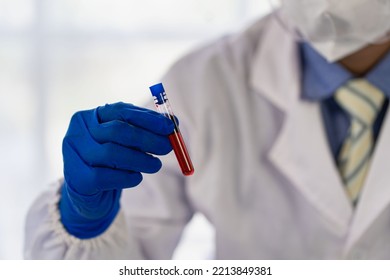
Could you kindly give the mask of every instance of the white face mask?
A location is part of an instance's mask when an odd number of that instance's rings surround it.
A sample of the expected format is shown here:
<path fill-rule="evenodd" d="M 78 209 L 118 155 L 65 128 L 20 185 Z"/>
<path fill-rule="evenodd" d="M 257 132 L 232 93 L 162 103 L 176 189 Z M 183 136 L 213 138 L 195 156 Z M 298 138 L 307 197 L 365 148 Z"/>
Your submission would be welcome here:
<path fill-rule="evenodd" d="M 371 43 L 377 42 L 385 37 L 390 30 L 390 0 L 281 0 L 282 6 L 282 11 L 308 42 L 330 62 L 336 61 L 358 50 Z"/>

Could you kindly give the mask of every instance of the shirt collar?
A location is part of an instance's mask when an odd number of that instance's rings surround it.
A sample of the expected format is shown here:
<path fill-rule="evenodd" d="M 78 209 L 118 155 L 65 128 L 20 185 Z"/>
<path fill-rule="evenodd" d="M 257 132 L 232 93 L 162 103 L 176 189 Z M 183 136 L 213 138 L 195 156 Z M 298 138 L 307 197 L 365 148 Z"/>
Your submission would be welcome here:
<path fill-rule="evenodd" d="M 366 79 L 381 90 L 383 91 L 387 98 L 390 98 L 390 52 L 388 52 L 384 58 L 365 76 Z"/>
<path fill-rule="evenodd" d="M 338 63 L 329 63 L 316 51 L 307 43 L 300 43 L 301 62 L 303 75 L 302 78 L 302 98 L 304 99 L 313 101 L 326 99 L 333 95 L 335 91 L 349 80 L 354 78 L 355 76 Z M 387 97 L 390 97 L 390 52 L 364 77 L 370 82 L 384 92 Z"/>

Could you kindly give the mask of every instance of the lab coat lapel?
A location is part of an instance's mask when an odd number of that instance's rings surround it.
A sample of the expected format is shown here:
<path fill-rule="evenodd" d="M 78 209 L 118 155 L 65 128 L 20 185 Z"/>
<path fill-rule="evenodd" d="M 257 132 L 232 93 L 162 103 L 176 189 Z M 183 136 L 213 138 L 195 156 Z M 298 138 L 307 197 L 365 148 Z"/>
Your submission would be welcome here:
<path fill-rule="evenodd" d="M 269 153 L 269 159 L 274 165 L 321 214 L 334 223 L 335 227 L 343 233 L 347 230 L 352 214 L 352 206 L 346 195 L 329 149 L 318 104 L 300 101 L 300 73 L 296 42 L 288 32 L 279 26 L 277 22 L 271 21 L 269 28 L 263 35 L 270 38 L 262 38 L 262 42 L 253 62 L 251 82 L 255 90 L 285 114 L 285 120 L 279 135 Z M 277 57 L 269 54 L 278 53 Z"/>
<path fill-rule="evenodd" d="M 286 115 L 285 123 L 276 141 L 269 154 L 269 158 L 273 163 L 285 176 L 291 180 L 294 185 L 306 198 L 320 212 L 336 225 L 340 233 L 346 233 L 352 214 L 352 206 L 346 194 L 331 153 L 329 149 L 320 111 L 319 104 L 304 102 L 298 102 L 294 106 Z"/>
<path fill-rule="evenodd" d="M 371 165 L 357 205 L 356 213 L 352 225 L 351 232 L 349 236 L 346 248 L 346 254 L 348 252 L 375 220 L 386 208 L 390 203 L 390 173 L 387 169 L 389 164 L 390 154 L 390 150 L 388 146 L 390 142 L 390 131 L 389 112 L 387 115 L 382 125 L 381 132 L 374 151 L 371 161 Z"/>

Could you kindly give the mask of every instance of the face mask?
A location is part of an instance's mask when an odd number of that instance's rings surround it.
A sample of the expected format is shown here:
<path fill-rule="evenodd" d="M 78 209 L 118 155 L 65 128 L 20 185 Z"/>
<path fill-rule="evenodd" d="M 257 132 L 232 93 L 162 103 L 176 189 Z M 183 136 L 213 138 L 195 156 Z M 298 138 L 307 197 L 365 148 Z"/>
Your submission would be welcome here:
<path fill-rule="evenodd" d="M 386 37 L 390 29 L 390 0 L 281 0 L 282 12 L 292 24 L 296 27 L 303 38 L 307 41 L 330 62 L 336 61 L 358 50 L 371 43 L 375 43 Z"/>

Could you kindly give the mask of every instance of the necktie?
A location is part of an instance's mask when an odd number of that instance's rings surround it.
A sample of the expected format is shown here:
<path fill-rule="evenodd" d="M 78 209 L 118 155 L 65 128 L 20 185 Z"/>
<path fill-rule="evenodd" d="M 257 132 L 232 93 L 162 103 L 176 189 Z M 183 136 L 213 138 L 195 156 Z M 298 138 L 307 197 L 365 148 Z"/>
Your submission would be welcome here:
<path fill-rule="evenodd" d="M 374 145 L 373 136 L 373 125 L 382 107 L 384 100 L 384 94 L 377 88 L 364 79 L 355 79 L 350 81 L 345 85 L 336 91 L 335 95 L 335 99 L 342 108 L 346 111 L 350 118 L 350 125 L 348 134 L 341 148 L 338 158 L 338 165 L 340 174 L 346 188 L 347 193 L 354 206 L 356 204 L 367 174 L 369 167 Z"/>

